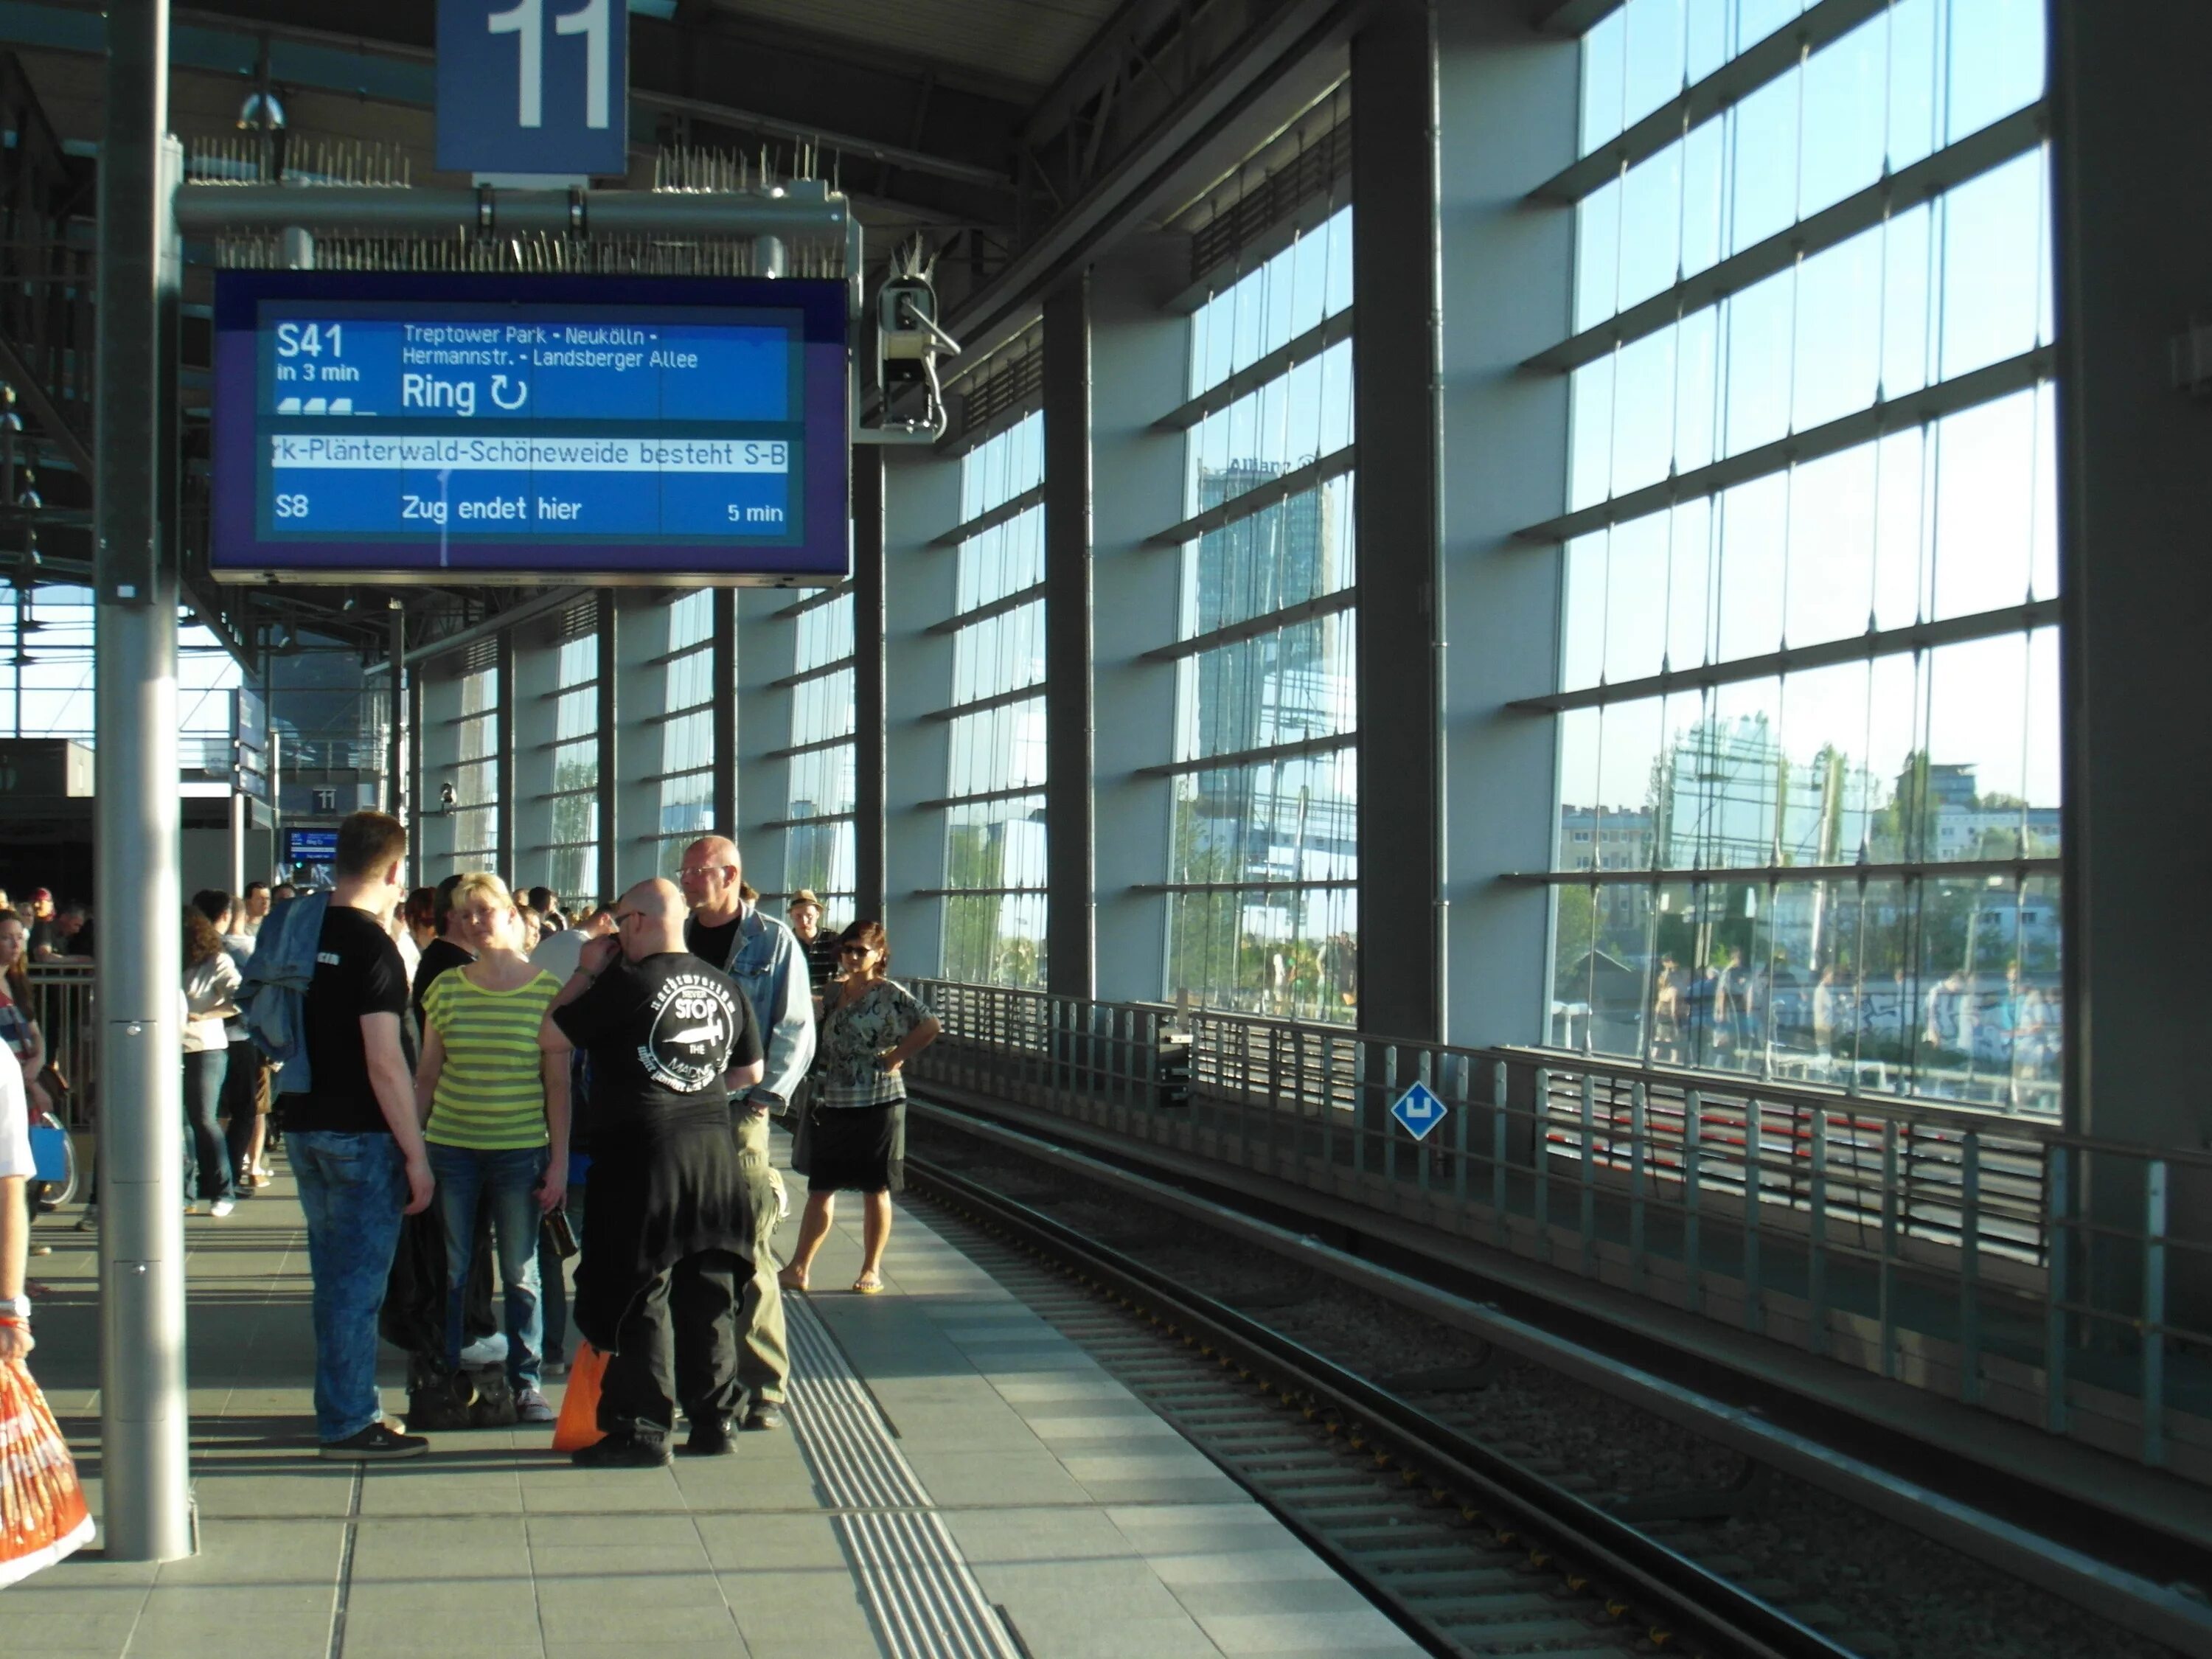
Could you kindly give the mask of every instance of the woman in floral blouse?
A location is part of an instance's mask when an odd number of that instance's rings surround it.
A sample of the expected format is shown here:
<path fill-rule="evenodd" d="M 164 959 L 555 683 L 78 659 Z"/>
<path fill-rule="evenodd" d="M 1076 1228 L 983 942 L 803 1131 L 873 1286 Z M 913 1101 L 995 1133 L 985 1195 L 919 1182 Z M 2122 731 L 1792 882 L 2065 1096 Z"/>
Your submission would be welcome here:
<path fill-rule="evenodd" d="M 906 1094 L 902 1064 L 940 1035 L 940 1023 L 908 989 L 885 977 L 890 954 L 880 922 L 860 920 L 844 930 L 840 941 L 841 977 L 827 987 L 822 1002 L 811 1113 L 807 1127 L 809 1194 L 793 1257 L 778 1277 L 784 1289 L 805 1291 L 811 1264 L 833 1222 L 835 1193 L 851 1188 L 865 1194 L 864 1263 L 853 1290 L 872 1295 L 883 1289 L 880 1268 L 890 1228 Z"/>

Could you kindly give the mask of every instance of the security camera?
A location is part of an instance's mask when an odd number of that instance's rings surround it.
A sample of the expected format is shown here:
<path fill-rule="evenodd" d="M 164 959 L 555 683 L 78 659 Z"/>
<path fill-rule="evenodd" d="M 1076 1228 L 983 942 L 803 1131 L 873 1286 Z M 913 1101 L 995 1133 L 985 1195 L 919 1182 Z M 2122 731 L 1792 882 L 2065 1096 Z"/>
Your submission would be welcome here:
<path fill-rule="evenodd" d="M 878 381 L 884 395 L 887 415 L 890 404 L 904 392 L 918 386 L 925 392 L 925 406 L 921 420 L 908 425 L 925 428 L 932 437 L 942 432 L 946 419 L 937 359 L 959 354 L 960 343 L 938 325 L 938 302 L 933 279 L 934 259 L 918 234 L 900 246 L 892 258 L 890 269 L 877 296 L 876 321 Z"/>
<path fill-rule="evenodd" d="M 453 783 L 447 782 L 441 786 L 440 793 L 440 802 L 442 808 L 449 811 L 456 806 L 458 800 L 457 792 Z"/>

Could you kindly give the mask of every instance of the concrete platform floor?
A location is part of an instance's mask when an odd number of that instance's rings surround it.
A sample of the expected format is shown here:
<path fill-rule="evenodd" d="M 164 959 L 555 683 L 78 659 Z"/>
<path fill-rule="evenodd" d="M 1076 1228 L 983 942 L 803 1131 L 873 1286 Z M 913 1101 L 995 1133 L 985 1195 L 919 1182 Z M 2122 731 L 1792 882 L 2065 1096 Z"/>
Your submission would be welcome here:
<path fill-rule="evenodd" d="M 443 1659 L 1152 1659 L 1306 1653 L 1361 1659 L 1419 1650 L 1154 1413 L 905 1208 L 886 1263 L 890 1292 L 871 1298 L 842 1291 L 858 1266 L 858 1202 L 848 1197 L 803 1307 L 793 1306 L 795 1431 L 743 1435 L 739 1455 L 656 1471 L 581 1472 L 550 1452 L 548 1428 L 440 1434 L 425 1459 L 362 1468 L 317 1459 L 309 1413 L 312 1353 L 301 1218 L 280 1164 L 277 1183 L 226 1219 L 188 1218 L 192 1453 L 202 1532 L 197 1557 L 159 1566 L 105 1562 L 93 1547 L 0 1595 L 0 1651 L 45 1659 L 389 1659 L 434 1653 Z M 97 1285 L 92 1235 L 70 1231 L 75 1210 L 40 1221 L 31 1275 L 52 1288 L 40 1303 L 33 1370 L 70 1435 L 98 1516 Z M 404 1406 L 398 1354 L 387 1348 L 386 1409 Z"/>

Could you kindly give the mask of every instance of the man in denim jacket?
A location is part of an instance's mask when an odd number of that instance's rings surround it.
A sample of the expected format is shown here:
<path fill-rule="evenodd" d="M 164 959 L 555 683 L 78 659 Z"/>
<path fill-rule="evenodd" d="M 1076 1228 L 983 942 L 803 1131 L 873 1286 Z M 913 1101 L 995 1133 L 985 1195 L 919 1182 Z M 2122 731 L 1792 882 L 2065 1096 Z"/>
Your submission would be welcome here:
<path fill-rule="evenodd" d="M 768 1115 L 787 1109 L 811 1063 L 816 1041 L 810 980 L 805 952 L 789 929 L 749 902 L 738 848 L 725 836 L 708 836 L 693 843 L 684 854 L 678 880 L 692 910 L 684 932 L 687 949 L 729 976 L 744 991 L 753 1009 L 766 1052 L 763 1080 L 732 1104 L 742 1163 L 748 1175 L 769 1159 Z M 750 1399 L 742 1427 L 757 1431 L 780 1427 L 789 1371 L 788 1352 L 774 1255 L 768 1244 L 778 1218 L 772 1208 L 760 1218 L 752 1273 L 738 1312 L 742 1339 L 738 1373 Z"/>

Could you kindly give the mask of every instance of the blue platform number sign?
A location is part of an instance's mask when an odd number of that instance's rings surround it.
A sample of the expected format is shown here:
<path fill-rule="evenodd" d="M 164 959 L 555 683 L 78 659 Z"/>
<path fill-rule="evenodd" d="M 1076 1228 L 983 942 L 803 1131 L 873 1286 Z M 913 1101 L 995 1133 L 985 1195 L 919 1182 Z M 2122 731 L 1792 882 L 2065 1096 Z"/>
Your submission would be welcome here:
<path fill-rule="evenodd" d="M 628 10 L 623 0 L 438 0 L 436 52 L 436 165 L 452 172 L 617 176 L 627 173 L 627 81 Z"/>
<path fill-rule="evenodd" d="M 1424 1085 L 1416 1082 L 1401 1095 L 1390 1109 L 1390 1115 L 1417 1140 L 1425 1139 L 1430 1132 L 1442 1123 L 1449 1110 L 1445 1103 Z"/>

